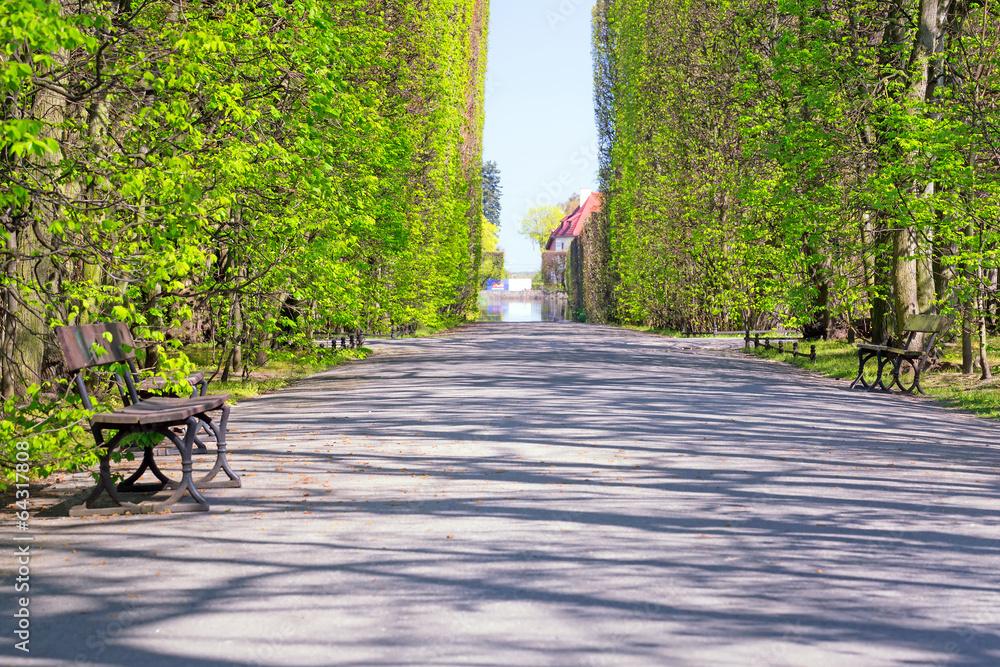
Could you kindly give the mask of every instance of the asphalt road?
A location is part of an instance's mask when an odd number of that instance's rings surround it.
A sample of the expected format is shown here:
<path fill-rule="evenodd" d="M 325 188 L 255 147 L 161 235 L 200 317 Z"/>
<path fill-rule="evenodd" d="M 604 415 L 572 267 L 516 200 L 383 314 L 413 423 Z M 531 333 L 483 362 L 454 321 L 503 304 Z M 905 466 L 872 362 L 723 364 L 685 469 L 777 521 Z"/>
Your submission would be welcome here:
<path fill-rule="evenodd" d="M 34 517 L 26 534 L 4 517 L 4 663 L 19 665 L 205 666 L 264 665 L 733 665 L 1000 665 L 1000 428 L 922 399 L 851 392 L 844 383 L 726 349 L 739 341 L 681 341 L 596 326 L 563 324 L 474 325 L 441 337 L 371 342 L 381 353 L 236 406 L 231 417 L 231 463 L 243 476 L 244 488 L 206 491 L 213 512 L 95 518 Z M 15 534 L 33 537 L 30 567 L 30 654 L 14 650 L 14 610 Z"/>

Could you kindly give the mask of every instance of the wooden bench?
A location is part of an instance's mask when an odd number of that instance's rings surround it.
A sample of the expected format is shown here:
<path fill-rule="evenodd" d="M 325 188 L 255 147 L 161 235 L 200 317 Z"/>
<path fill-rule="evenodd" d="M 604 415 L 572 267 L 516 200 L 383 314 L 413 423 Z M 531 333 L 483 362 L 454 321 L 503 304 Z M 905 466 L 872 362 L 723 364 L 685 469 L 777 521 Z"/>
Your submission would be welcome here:
<path fill-rule="evenodd" d="M 390 333 L 391 339 L 402 338 L 408 334 L 414 334 L 417 330 L 417 323 L 410 323 L 412 324 L 400 325 L 391 324 Z"/>
<path fill-rule="evenodd" d="M 189 398 L 170 396 L 140 397 L 133 375 L 135 355 L 133 337 L 124 323 L 109 323 L 55 328 L 69 370 L 76 373 L 75 382 L 85 407 L 92 411 L 93 406 L 82 370 L 96 367 L 111 368 L 125 407 L 112 412 L 96 414 L 89 421 L 99 452 L 100 462 L 98 484 L 83 504 L 70 509 L 70 515 L 141 513 L 161 511 L 207 511 L 210 507 L 198 488 L 241 487 L 240 478 L 232 471 L 226 458 L 226 431 L 230 410 L 228 394 L 194 396 Z M 179 482 L 168 478 L 155 463 L 152 446 L 145 446 L 140 467 L 120 484 L 114 485 L 110 466 L 113 453 L 126 437 L 134 434 L 156 434 L 168 439 L 177 447 L 181 457 L 181 478 Z M 193 476 L 192 452 L 196 435 L 202 425 L 214 435 L 217 455 L 213 468 L 196 482 Z M 159 491 L 165 488 L 173 491 L 172 495 L 160 502 L 133 503 L 125 500 L 119 493 L 142 491 Z M 116 506 L 109 508 L 95 508 L 94 504 L 105 491 Z M 141 484 L 137 481 L 149 470 L 158 482 Z M 222 412 L 218 424 L 207 414 L 217 410 Z M 220 471 L 224 471 L 229 480 L 213 481 Z M 173 431 L 173 427 L 185 427 L 183 439 Z M 192 498 L 192 503 L 179 503 L 186 493 Z M 107 431 L 115 432 L 109 440 L 104 439 Z"/>
<path fill-rule="evenodd" d="M 799 351 L 799 342 L 805 340 L 801 337 L 777 337 L 771 336 L 762 338 L 756 334 L 752 340 L 748 333 L 745 339 L 745 347 L 748 351 L 751 346 L 755 349 L 760 348 L 762 340 L 765 349 L 772 350 L 772 343 L 777 343 L 775 350 L 782 354 L 786 353 L 790 354 L 794 357 L 805 357 L 815 362 L 817 358 L 815 344 L 810 344 L 810 351 L 807 353 Z M 789 348 L 784 347 L 786 343 L 792 344 Z"/>
<path fill-rule="evenodd" d="M 898 386 L 901 391 L 908 394 L 916 392 L 923 393 L 919 383 L 920 375 L 928 359 L 933 354 L 936 338 L 947 325 L 947 317 L 940 315 L 913 315 L 907 319 L 902 334 L 908 334 L 906 341 L 902 346 L 878 345 L 867 343 L 858 344 L 859 373 L 849 387 L 870 390 L 891 391 L 893 386 Z M 918 335 L 922 334 L 926 337 L 922 349 L 910 349 Z M 865 376 L 866 365 L 873 360 L 878 365 L 874 375 Z M 892 364 L 891 379 L 887 386 L 883 379 L 885 367 Z"/>
<path fill-rule="evenodd" d="M 703 336 L 717 337 L 724 336 L 742 336 L 745 338 L 752 334 L 766 334 L 781 333 L 775 329 L 761 330 L 757 330 L 721 331 L 716 328 L 709 330 L 696 330 L 686 327 L 680 337 L 685 338 Z"/>
<path fill-rule="evenodd" d="M 316 339 L 318 347 L 325 348 L 328 343 L 331 350 L 337 351 L 337 337 L 340 336 L 340 349 L 345 350 L 358 348 L 362 347 L 365 341 L 365 333 L 359 329 L 356 333 L 332 333 L 328 332 L 324 335 L 318 335 Z"/>

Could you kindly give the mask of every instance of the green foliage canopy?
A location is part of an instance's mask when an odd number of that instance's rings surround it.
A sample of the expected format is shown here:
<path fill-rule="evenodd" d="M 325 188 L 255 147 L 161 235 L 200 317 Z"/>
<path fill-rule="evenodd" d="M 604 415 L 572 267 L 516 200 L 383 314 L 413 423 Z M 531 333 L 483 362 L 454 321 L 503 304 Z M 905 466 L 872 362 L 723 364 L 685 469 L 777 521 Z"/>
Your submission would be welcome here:
<path fill-rule="evenodd" d="M 544 248 L 551 234 L 559 225 L 560 221 L 564 216 L 563 210 L 557 206 L 543 204 L 531 207 L 523 214 L 518 233 L 528 238 L 540 249 Z"/>
<path fill-rule="evenodd" d="M 668 327 L 725 328 L 800 325 L 821 336 L 849 327 L 880 341 L 895 331 L 909 313 L 933 309 L 956 314 L 966 333 L 996 326 L 998 250 L 1000 83 L 998 8 L 992 3 L 865 2 L 666 0 L 598 0 L 594 16 L 595 87 L 604 209 L 589 226 L 588 242 L 595 248 L 587 276 L 590 291 L 606 295 L 600 318 Z"/>
<path fill-rule="evenodd" d="M 482 172 L 483 214 L 490 223 L 499 229 L 501 223 L 501 201 L 502 187 L 500 183 L 500 171 L 495 161 L 488 161 L 483 163 Z"/>
<path fill-rule="evenodd" d="M 67 424 L 79 450 L 87 438 L 52 379 L 63 377 L 51 325 L 121 319 L 133 325 L 149 367 L 162 366 L 165 339 L 209 342 L 220 349 L 220 372 L 245 371 L 268 350 L 310 342 L 316 332 L 347 330 L 380 331 L 395 323 L 441 324 L 462 316 L 474 299 L 480 258 L 482 101 L 488 4 L 485 0 L 410 0 L 260 3 L 242 1 L 113 3 L 0 0 L 0 160 L 0 216 L 7 241 L 0 250 L 0 358 L 4 408 L 0 431 L 6 442 L 30 439 L 36 461 L 58 448 L 70 465 L 89 461 L 52 435 Z"/>

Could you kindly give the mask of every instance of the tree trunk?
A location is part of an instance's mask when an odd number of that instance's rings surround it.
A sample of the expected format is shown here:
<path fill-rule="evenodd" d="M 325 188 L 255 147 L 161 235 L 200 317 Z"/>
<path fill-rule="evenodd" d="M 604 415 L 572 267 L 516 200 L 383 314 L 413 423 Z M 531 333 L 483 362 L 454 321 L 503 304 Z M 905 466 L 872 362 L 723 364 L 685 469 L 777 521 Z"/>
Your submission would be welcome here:
<path fill-rule="evenodd" d="M 163 327 L 163 318 L 157 315 L 152 314 L 159 301 L 160 296 L 162 289 L 160 285 L 156 285 L 153 291 L 146 301 L 145 310 L 148 314 L 147 321 L 150 328 L 159 329 Z M 155 371 L 158 371 L 161 360 L 160 346 L 158 341 L 154 341 L 146 347 L 144 364 L 145 368 Z"/>
<path fill-rule="evenodd" d="M 981 369 L 981 380 L 992 380 L 992 374 L 987 353 L 987 295 L 984 271 L 981 258 L 977 264 L 976 271 L 977 304 L 979 313 L 978 321 L 979 347 L 979 358 Z M 983 230 L 980 226 L 979 243 L 980 254 L 984 249 Z"/>
<path fill-rule="evenodd" d="M 967 375 L 972 374 L 974 366 L 972 343 L 972 309 L 967 302 L 963 302 L 961 306 L 962 324 L 962 372 Z"/>
<path fill-rule="evenodd" d="M 220 377 L 222 383 L 228 382 L 230 378 L 230 374 L 233 356 L 233 351 L 231 350 L 227 356 L 225 362 L 221 378 Z"/>
<path fill-rule="evenodd" d="M 893 285 L 895 293 L 895 319 L 897 336 L 902 330 L 907 317 L 920 311 L 920 281 L 918 277 L 917 246 L 918 230 L 908 226 L 893 232 Z M 928 101 L 933 92 L 931 88 L 932 70 L 932 60 L 936 47 L 939 33 L 938 0 L 920 0 L 919 24 L 909 63 L 912 76 L 907 95 L 913 105 L 914 113 L 923 115 L 924 109 L 923 104 Z M 932 283 L 932 272 L 927 272 L 923 292 L 928 292 L 926 282 Z M 927 184 L 924 194 L 933 192 L 933 184 Z"/>
<path fill-rule="evenodd" d="M 954 305 L 954 296 L 952 293 L 952 282 L 954 278 L 954 268 L 944 262 L 944 256 L 953 256 L 957 251 L 957 246 L 953 242 L 949 247 L 945 248 L 938 244 L 934 244 L 932 257 L 933 267 L 934 289 L 939 301 L 948 304 Z"/>
<path fill-rule="evenodd" d="M 232 363 L 232 368 L 234 372 L 240 372 L 242 369 L 242 342 L 244 334 L 244 324 L 240 296 L 234 297 L 234 313 L 232 330 L 234 343 L 232 353 L 230 359 Z"/>
<path fill-rule="evenodd" d="M 899 336 L 909 316 L 918 312 L 917 267 L 913 256 L 915 252 L 913 230 L 908 228 L 892 231 L 893 245 L 893 267 L 892 276 L 894 295 L 895 334 Z"/>
<path fill-rule="evenodd" d="M 885 343 L 890 335 L 889 326 L 889 320 L 891 313 L 888 300 L 878 292 L 871 299 L 871 332 L 870 337 L 873 342 L 880 344 Z M 889 281 L 889 265 L 877 260 L 877 285 L 886 285 Z"/>
<path fill-rule="evenodd" d="M 927 313 L 933 309 L 938 298 L 936 291 L 933 255 L 933 242 L 922 233 L 917 239 L 916 277 L 917 287 L 917 305 L 919 313 Z M 931 230 L 927 230 L 929 236 Z"/>
<path fill-rule="evenodd" d="M 232 360 L 233 370 L 236 372 L 241 372 L 243 366 L 242 353 L 242 344 L 239 342 L 237 342 L 233 349 Z"/>
<path fill-rule="evenodd" d="M 937 49 L 938 41 L 943 22 L 948 17 L 939 15 L 939 0 L 920 0 L 920 8 L 919 25 L 910 60 L 911 71 L 916 71 L 910 91 L 910 98 L 918 102 L 929 102 L 933 94 L 934 79 L 933 64 L 933 57 Z"/>
<path fill-rule="evenodd" d="M 992 374 L 987 354 L 987 340 L 986 319 L 985 315 L 981 315 L 979 319 L 979 358 L 981 369 L 981 380 L 992 380 Z"/>
<path fill-rule="evenodd" d="M 864 254 L 863 258 L 865 275 L 865 285 L 869 297 L 871 326 L 867 334 L 871 341 L 881 344 L 886 340 L 887 334 L 885 325 L 888 308 L 886 301 L 878 291 L 877 286 L 886 284 L 888 276 L 888 268 L 885 259 L 884 234 L 876 230 L 875 220 L 872 214 L 866 213 L 863 218 L 862 235 Z"/>
<path fill-rule="evenodd" d="M 13 346 L 15 373 L 15 392 L 20 392 L 28 386 L 41 381 L 41 374 L 44 357 L 44 335 L 48 328 L 41 312 L 43 294 L 45 290 L 44 281 L 35 273 L 44 271 L 43 265 L 36 268 L 35 262 L 22 260 L 18 268 L 18 278 L 24 299 L 20 306 L 14 331 Z M 24 229 L 19 236 L 17 253 L 23 258 L 40 251 L 41 245 L 30 229 Z M 38 259 L 38 264 L 50 264 L 48 259 Z"/>
<path fill-rule="evenodd" d="M 0 360 L 0 391 L 5 399 L 11 397 L 14 393 L 16 368 L 14 362 L 14 342 L 19 304 L 16 290 L 17 250 L 17 232 L 13 230 L 7 230 L 5 250 L 8 254 L 9 258 L 4 268 L 5 280 L 8 286 L 4 290 L 4 295 L 2 329 L 2 356 Z"/>
<path fill-rule="evenodd" d="M 27 386 L 41 381 L 45 349 L 44 338 L 49 332 L 47 321 L 49 315 L 65 315 L 63 305 L 57 296 L 61 289 L 60 269 L 52 259 L 46 255 L 47 231 L 61 212 L 61 201 L 75 199 L 78 189 L 76 182 L 60 183 L 53 172 L 58 166 L 60 155 L 46 154 L 24 158 L 33 163 L 34 170 L 41 174 L 43 186 L 51 188 L 52 192 L 33 197 L 29 210 L 20 212 L 10 224 L 7 249 L 12 255 L 7 271 L 8 277 L 14 279 L 7 292 L 4 340 L 5 347 L 3 377 L 0 387 L 5 397 L 23 391 Z M 62 126 L 72 112 L 64 96 L 45 87 L 39 87 L 25 112 L 33 119 L 44 123 L 40 136 L 62 140 Z M 48 75 L 47 66 L 30 62 L 40 78 Z M 69 54 L 63 49 L 52 54 L 57 62 L 66 63 Z M 31 55 L 23 52 L 18 55 L 24 59 Z"/>

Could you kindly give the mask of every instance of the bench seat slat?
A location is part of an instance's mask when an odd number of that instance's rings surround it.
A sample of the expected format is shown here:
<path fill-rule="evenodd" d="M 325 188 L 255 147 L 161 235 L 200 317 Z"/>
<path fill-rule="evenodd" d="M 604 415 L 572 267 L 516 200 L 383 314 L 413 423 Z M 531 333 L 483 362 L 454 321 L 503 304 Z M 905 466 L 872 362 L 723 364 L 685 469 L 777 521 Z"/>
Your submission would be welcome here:
<path fill-rule="evenodd" d="M 133 425 L 152 425 L 185 420 L 205 412 L 218 409 L 229 400 L 229 394 L 218 394 L 195 398 L 155 397 L 143 400 L 137 404 L 125 407 L 113 413 L 96 414 L 91 420 L 92 425 L 122 426 Z"/>
<path fill-rule="evenodd" d="M 897 355 L 901 356 L 914 357 L 912 358 L 920 357 L 924 354 L 924 350 L 908 350 L 901 348 L 890 347 L 886 347 L 884 351 Z"/>

